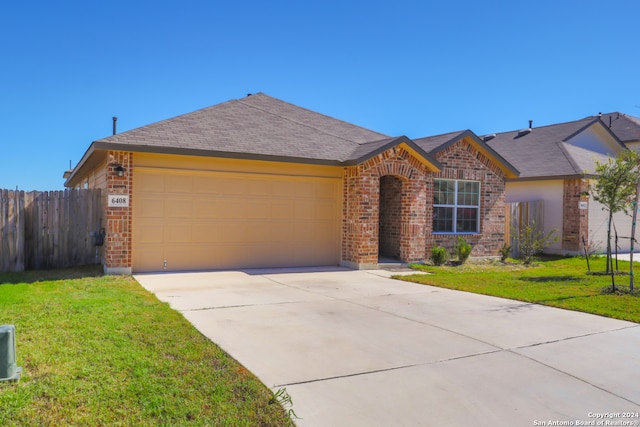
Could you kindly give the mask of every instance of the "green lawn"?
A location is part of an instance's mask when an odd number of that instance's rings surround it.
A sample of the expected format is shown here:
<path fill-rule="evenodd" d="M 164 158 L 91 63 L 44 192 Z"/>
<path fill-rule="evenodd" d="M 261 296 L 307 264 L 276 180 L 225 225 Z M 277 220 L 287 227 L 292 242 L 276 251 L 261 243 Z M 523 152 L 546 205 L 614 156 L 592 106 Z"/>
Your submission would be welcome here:
<path fill-rule="evenodd" d="M 268 403 L 273 394 L 249 372 L 198 332 L 178 313 L 159 301 L 130 277 L 101 276 L 94 267 L 80 269 L 12 274 L 0 274 L 0 324 L 14 324 L 16 328 L 18 365 L 24 369 L 19 383 L 0 383 L 0 426 L 54 426 L 67 425 L 86 426 L 107 425 L 134 426 L 156 425 L 179 426 L 293 426 L 282 406 Z"/>
<path fill-rule="evenodd" d="M 399 279 L 418 283 L 541 304 L 590 313 L 636 322 L 640 322 L 640 293 L 629 294 L 629 275 L 615 275 L 616 283 L 627 293 L 603 293 L 603 289 L 611 285 L 611 277 L 597 274 L 587 274 L 587 263 L 582 257 L 556 259 L 548 258 L 528 267 L 517 263 L 486 262 L 482 263 L 469 262 L 461 266 L 415 266 L 431 274 L 419 274 L 396 277 Z M 604 258 L 591 258 L 591 272 L 600 273 L 606 271 Z M 619 271 L 629 273 L 629 262 L 619 261 Z M 640 265 L 636 265 L 635 288 L 640 288 Z"/>

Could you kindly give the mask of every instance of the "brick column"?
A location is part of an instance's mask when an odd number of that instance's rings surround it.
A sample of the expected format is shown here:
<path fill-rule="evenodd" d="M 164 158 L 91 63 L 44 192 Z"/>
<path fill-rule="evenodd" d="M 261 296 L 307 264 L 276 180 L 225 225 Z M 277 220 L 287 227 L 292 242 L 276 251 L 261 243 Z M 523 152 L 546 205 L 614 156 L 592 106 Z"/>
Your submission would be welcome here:
<path fill-rule="evenodd" d="M 588 197 L 586 197 L 588 190 L 588 180 L 584 179 L 569 179 L 564 180 L 563 199 L 563 219 L 562 242 L 562 249 L 567 251 L 580 252 L 582 243 L 582 236 L 588 241 L 588 209 L 580 209 L 580 202 L 586 202 L 588 208 Z"/>
<path fill-rule="evenodd" d="M 427 182 L 426 175 L 422 174 L 417 174 L 412 179 L 406 180 L 403 184 L 401 219 L 400 260 L 407 262 L 423 262 L 425 259 L 425 254 L 427 227 L 431 220 L 431 209 L 427 209 L 427 203 L 428 197 L 431 193 L 431 189 L 427 187 Z"/>
<path fill-rule="evenodd" d="M 104 261 L 104 269 L 106 274 L 132 274 L 132 183 L 133 153 L 116 151 L 110 151 L 108 155 L 107 174 L 107 188 L 105 200 L 107 224 L 106 231 Z M 109 206 L 109 200 L 115 196 L 128 196 L 128 206 Z M 121 176 L 117 173 L 120 168 L 124 169 Z"/>
<path fill-rule="evenodd" d="M 343 234 L 342 239 L 343 245 L 342 264 L 352 268 L 369 269 L 378 267 L 378 215 L 379 193 L 379 181 L 369 174 L 363 174 L 360 166 L 345 168 L 344 174 L 343 205 Z"/>

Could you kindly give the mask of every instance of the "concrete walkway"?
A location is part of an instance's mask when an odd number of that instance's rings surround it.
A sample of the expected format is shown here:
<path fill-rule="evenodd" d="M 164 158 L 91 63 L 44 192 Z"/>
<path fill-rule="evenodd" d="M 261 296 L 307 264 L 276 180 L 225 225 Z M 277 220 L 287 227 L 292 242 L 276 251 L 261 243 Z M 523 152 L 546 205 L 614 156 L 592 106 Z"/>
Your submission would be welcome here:
<path fill-rule="evenodd" d="M 517 426 L 550 425 L 556 421 L 589 422 L 597 425 L 599 415 L 620 413 L 616 418 L 640 424 L 640 417 L 622 418 L 624 412 L 640 412 L 640 325 L 586 314 L 388 279 L 389 272 L 321 268 L 144 275 L 134 276 L 143 286 L 181 312 L 195 327 L 244 365 L 275 391 L 283 386 L 291 396 L 298 426 Z"/>

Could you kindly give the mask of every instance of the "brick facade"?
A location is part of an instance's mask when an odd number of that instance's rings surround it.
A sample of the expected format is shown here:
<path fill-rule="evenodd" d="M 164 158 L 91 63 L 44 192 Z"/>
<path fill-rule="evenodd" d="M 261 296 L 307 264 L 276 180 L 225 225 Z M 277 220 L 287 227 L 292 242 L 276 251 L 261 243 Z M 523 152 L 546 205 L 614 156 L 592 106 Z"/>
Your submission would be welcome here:
<path fill-rule="evenodd" d="M 481 195 L 480 210 L 480 234 L 463 235 L 472 246 L 472 256 L 496 256 L 504 242 L 505 206 L 505 178 L 502 170 L 467 141 L 463 140 L 437 153 L 435 157 L 444 167 L 442 172 L 434 173 L 422 162 L 401 145 L 389 149 L 357 165 L 344 168 L 343 176 L 342 231 L 342 264 L 357 268 L 375 268 L 381 255 L 400 259 L 405 262 L 423 261 L 433 246 L 438 245 L 453 249 L 457 235 L 432 234 L 433 200 L 433 178 L 480 180 Z M 106 233 L 104 259 L 105 272 L 115 274 L 132 273 L 132 219 L 134 154 L 129 152 L 109 151 L 106 172 L 106 195 L 129 195 L 129 207 L 106 207 Z M 124 167 L 123 177 L 118 176 L 117 165 Z"/>
<path fill-rule="evenodd" d="M 565 179 L 563 187 L 563 218 L 562 241 L 562 250 L 566 251 L 577 252 L 582 248 L 581 241 L 582 237 L 588 240 L 588 220 L 589 222 L 588 209 L 579 209 L 580 201 L 588 201 L 586 195 L 589 189 L 589 185 L 588 180 L 578 179 Z"/>
<path fill-rule="evenodd" d="M 105 197 L 106 215 L 107 221 L 105 243 L 104 264 L 105 272 L 111 274 L 130 274 L 132 270 L 132 217 L 133 189 L 133 152 L 109 151 L 106 174 L 107 186 Z M 108 207 L 108 199 L 109 195 L 129 195 L 129 207 Z M 117 169 L 118 165 L 125 169 L 122 177 L 118 176 Z"/>
<path fill-rule="evenodd" d="M 463 139 L 437 153 L 435 157 L 444 167 L 443 171 L 431 175 L 429 179 L 429 186 L 433 187 L 433 179 L 471 180 L 480 182 L 480 232 L 476 234 L 467 234 L 461 235 L 472 247 L 471 255 L 476 257 L 497 256 L 504 243 L 505 213 L 505 176 L 503 171 L 490 159 L 481 152 L 471 143 Z M 431 234 L 432 224 L 430 218 L 427 223 L 428 227 L 426 251 L 428 257 L 433 246 L 442 246 L 452 252 L 458 235 L 444 234 Z M 433 199 L 432 196 L 429 200 L 429 212 L 431 210 Z"/>
<path fill-rule="evenodd" d="M 428 194 L 427 179 L 428 171 L 425 165 L 400 146 L 396 146 L 356 166 L 345 168 L 344 172 L 342 244 L 342 260 L 345 265 L 360 268 L 369 268 L 377 266 L 379 253 L 380 187 L 382 178 L 383 186 L 389 188 L 389 182 L 393 182 L 392 187 L 400 190 L 399 205 L 399 226 L 389 231 L 398 235 L 392 239 L 391 244 L 397 245 L 400 259 L 404 261 L 420 261 L 424 259 L 425 235 L 427 228 L 427 221 L 430 217 L 427 207 Z M 389 181 L 385 176 L 394 176 L 398 181 Z M 388 195 L 384 197 L 398 197 Z"/>

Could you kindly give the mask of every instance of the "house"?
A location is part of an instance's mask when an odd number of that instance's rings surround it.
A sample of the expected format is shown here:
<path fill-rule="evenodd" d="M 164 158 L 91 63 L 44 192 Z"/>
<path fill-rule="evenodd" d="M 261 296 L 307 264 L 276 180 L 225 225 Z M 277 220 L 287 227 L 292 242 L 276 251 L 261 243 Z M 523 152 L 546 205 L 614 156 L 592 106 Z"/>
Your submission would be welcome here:
<path fill-rule="evenodd" d="M 584 249 L 583 240 L 603 250 L 606 246 L 607 226 L 607 212 L 589 195 L 590 187 L 596 178 L 594 174 L 596 162 L 605 162 L 626 148 L 624 143 L 609 126 L 609 117 L 595 116 L 571 122 L 535 127 L 530 123 L 528 128 L 484 136 L 486 143 L 520 171 L 520 177 L 506 179 L 506 203 L 543 201 L 543 229 L 547 233 L 555 229 L 558 240 L 546 252 L 561 254 L 578 254 Z M 629 236 L 632 219 L 621 212 L 614 216 L 614 225 L 620 232 L 620 236 Z M 629 238 L 619 241 L 619 251 L 629 251 Z M 621 137 L 627 128 L 619 126 Z M 621 126 L 623 116 L 618 115 Z"/>
<path fill-rule="evenodd" d="M 640 150 L 640 118 L 618 112 L 613 112 L 589 117 L 586 119 L 591 119 L 600 118 L 605 124 L 629 149 L 636 150 Z"/>
<path fill-rule="evenodd" d="M 473 245 L 472 256 L 496 256 L 504 240 L 505 180 L 518 177 L 518 170 L 471 131 L 414 141 L 404 136 L 390 137 L 258 93 L 94 141 L 74 169 L 65 174 L 67 187 L 102 188 L 105 196 L 104 222 L 106 231 L 103 259 L 106 273 L 269 267 L 340 265 L 356 268 L 376 268 L 380 257 L 392 257 L 406 262 L 424 260 L 434 243 L 452 248 L 457 236 L 462 235 Z"/>

